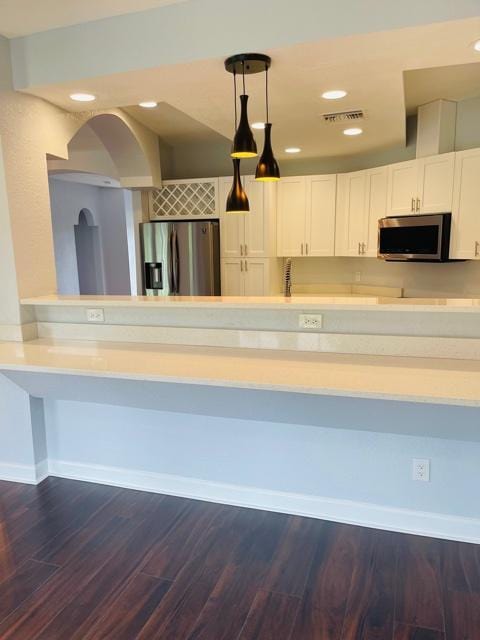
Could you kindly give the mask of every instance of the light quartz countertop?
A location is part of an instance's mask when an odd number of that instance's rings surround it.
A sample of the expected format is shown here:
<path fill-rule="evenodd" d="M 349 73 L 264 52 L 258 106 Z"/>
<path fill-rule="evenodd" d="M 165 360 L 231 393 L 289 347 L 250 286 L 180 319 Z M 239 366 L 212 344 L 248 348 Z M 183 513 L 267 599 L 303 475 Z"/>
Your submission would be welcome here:
<path fill-rule="evenodd" d="M 250 297 L 176 296 L 166 297 L 132 296 L 66 296 L 50 295 L 23 299 L 21 304 L 35 306 L 70 306 L 158 308 L 217 308 L 260 309 L 300 309 L 311 310 L 322 309 L 370 311 L 398 311 L 471 312 L 480 313 L 480 298 L 402 298 L 353 295 L 345 296 L 317 295 L 295 296 L 288 298 L 280 296 Z"/>
<path fill-rule="evenodd" d="M 480 406 L 480 361 L 423 358 L 307 353 L 204 347 L 171 346 L 150 344 L 108 343 L 40 339 L 25 343 L 0 342 L 0 372 L 14 371 L 87 376 L 96 377 L 264 390 L 294 393 L 471 406 Z"/>

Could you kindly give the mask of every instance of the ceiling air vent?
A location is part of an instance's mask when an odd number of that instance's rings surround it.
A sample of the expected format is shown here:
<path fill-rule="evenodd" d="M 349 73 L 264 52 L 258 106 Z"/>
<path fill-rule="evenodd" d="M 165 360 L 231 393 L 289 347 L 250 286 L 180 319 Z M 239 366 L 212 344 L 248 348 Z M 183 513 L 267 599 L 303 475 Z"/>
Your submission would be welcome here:
<path fill-rule="evenodd" d="M 365 114 L 363 110 L 359 109 L 355 110 L 352 110 L 341 112 L 328 113 L 322 114 L 322 117 L 325 122 L 334 124 L 336 123 L 355 122 L 360 121 L 365 119 Z"/>

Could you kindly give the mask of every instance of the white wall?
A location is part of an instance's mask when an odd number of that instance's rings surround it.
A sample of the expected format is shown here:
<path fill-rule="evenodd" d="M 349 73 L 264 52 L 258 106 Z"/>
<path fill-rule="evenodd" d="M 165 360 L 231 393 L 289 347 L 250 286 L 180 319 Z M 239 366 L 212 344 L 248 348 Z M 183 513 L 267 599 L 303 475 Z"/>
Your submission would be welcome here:
<path fill-rule="evenodd" d="M 137 479 L 143 474 L 161 474 L 176 478 L 195 479 L 218 484 L 253 488 L 261 493 L 269 491 L 360 503 L 395 509 L 404 509 L 480 519 L 480 506 L 477 489 L 480 484 L 480 442 L 464 442 L 427 437 L 416 437 L 332 428 L 328 428 L 328 412 L 325 417 L 325 427 L 307 426 L 183 414 L 63 401 L 47 400 L 46 408 L 49 455 L 55 467 L 89 477 L 105 476 L 113 481 Z M 412 481 L 412 461 L 414 457 L 431 459 L 431 483 L 421 483 Z M 463 409 L 452 408 L 457 420 L 462 420 Z M 431 406 L 432 421 L 441 408 Z M 378 410 L 378 405 L 372 404 L 372 411 Z M 480 520 L 478 534 L 480 540 Z"/>
<path fill-rule="evenodd" d="M 127 231 L 123 190 L 119 189 L 101 188 L 52 178 L 49 182 L 50 190 L 53 231 L 58 287 L 59 294 L 79 294 L 79 288 L 74 229 L 74 225 L 78 223 L 78 216 L 83 207 L 90 210 L 99 229 L 101 238 L 103 270 L 102 275 L 106 294 L 130 294 L 130 276 Z"/>

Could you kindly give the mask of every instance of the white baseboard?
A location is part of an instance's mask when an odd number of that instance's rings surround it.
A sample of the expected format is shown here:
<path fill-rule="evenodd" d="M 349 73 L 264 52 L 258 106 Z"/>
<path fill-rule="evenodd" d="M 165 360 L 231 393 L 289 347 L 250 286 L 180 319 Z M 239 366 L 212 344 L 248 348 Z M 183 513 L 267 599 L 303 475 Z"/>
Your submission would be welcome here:
<path fill-rule="evenodd" d="M 45 461 L 46 468 L 45 473 L 47 474 L 42 477 L 42 472 L 38 473 L 37 468 L 33 465 L 23 465 L 0 462 L 0 480 L 30 484 L 38 484 L 40 481 L 48 476 L 48 466 Z"/>
<path fill-rule="evenodd" d="M 328 520 L 373 528 L 446 539 L 476 543 L 480 543 L 480 519 L 466 518 L 458 516 L 396 508 L 368 503 L 262 489 L 253 487 L 220 483 L 179 476 L 96 465 L 90 465 L 60 460 L 49 460 L 49 474 L 55 476 L 194 499 Z"/>

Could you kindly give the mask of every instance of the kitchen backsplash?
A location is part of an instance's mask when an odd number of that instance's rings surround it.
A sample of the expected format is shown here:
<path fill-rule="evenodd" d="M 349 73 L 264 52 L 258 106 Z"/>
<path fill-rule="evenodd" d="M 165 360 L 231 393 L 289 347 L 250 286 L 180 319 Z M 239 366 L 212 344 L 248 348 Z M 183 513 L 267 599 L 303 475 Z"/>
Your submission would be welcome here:
<path fill-rule="evenodd" d="M 442 263 L 389 263 L 373 258 L 310 258 L 295 258 L 293 262 L 292 281 L 296 283 L 310 284 L 319 283 L 351 283 L 358 282 L 371 285 L 395 287 L 402 287 L 406 297 L 471 297 L 480 296 L 480 261 L 473 261 Z"/>

